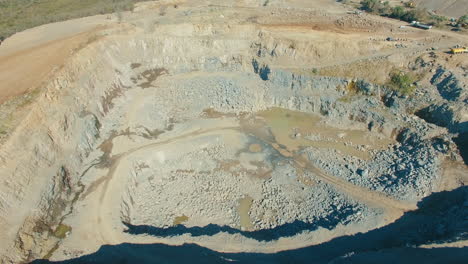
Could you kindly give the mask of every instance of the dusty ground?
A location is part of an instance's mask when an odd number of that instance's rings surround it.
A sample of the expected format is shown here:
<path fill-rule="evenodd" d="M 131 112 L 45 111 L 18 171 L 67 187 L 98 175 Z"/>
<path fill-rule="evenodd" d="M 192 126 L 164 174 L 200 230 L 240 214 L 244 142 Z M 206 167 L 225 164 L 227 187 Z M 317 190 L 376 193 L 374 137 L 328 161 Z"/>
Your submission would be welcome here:
<path fill-rule="evenodd" d="M 467 183 L 463 141 L 468 129 L 466 73 L 466 55 L 453 56 L 446 53 L 455 44 L 467 45 L 468 38 L 464 35 L 438 30 L 425 31 L 403 26 L 403 22 L 365 14 L 361 16 L 348 13 L 349 8 L 333 1 L 158 1 L 139 4 L 133 12 L 124 13 L 121 22 L 112 16 L 99 16 L 42 26 L 13 36 L 0 47 L 2 119 L 6 125 L 2 128 L 0 223 L 10 229 L 1 231 L 3 261 L 12 263 L 34 259 L 71 260 L 97 251 L 104 245 L 164 243 L 170 245 L 193 243 L 216 252 L 254 252 L 271 253 L 326 244 L 335 238 L 389 228 L 421 209 L 419 201 L 432 197 L 434 192 L 457 191 Z M 397 246 L 466 245 L 458 221 L 448 222 L 436 238 L 425 236 L 415 242 L 409 238 Z M 403 96 L 385 87 L 390 72 L 396 69 L 410 70 L 419 75 L 414 96 Z M 352 257 L 346 252 L 340 252 L 333 258 Z M 457 241 L 447 241 L 459 234 Z M 462 209 L 467 202 L 460 198 Z"/>
<path fill-rule="evenodd" d="M 431 0 L 415 0 L 414 2 L 419 6 L 417 7 L 425 8 L 429 10 L 434 11 L 439 14 L 451 17 L 457 18 L 464 15 L 468 13 L 468 0 L 449 0 L 445 1 Z"/>
<path fill-rule="evenodd" d="M 33 90 L 41 86 L 51 72 L 60 68 L 75 51 L 81 47 L 86 45 L 94 39 L 93 31 L 98 28 L 102 27 L 111 22 L 106 18 L 109 16 L 97 16 L 95 17 L 82 19 L 43 26 L 21 32 L 3 42 L 0 51 L 0 76 L 2 80 L 0 90 L 2 91 L 0 99 L 2 103 L 6 100 Z"/>

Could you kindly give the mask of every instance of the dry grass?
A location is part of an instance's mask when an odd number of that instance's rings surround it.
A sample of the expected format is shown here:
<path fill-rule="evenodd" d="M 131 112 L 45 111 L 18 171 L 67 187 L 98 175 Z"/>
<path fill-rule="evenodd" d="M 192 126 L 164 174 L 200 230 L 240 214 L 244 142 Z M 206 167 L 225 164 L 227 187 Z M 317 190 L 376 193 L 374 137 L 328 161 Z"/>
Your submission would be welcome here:
<path fill-rule="evenodd" d="M 362 79 L 372 83 L 381 84 L 385 84 L 391 71 L 394 67 L 396 66 L 387 60 L 382 60 L 370 60 L 360 61 L 348 64 L 325 67 L 318 69 L 318 75 L 323 76 L 347 78 L 356 79 Z"/>
<path fill-rule="evenodd" d="M 69 226 L 64 224 L 60 224 L 56 229 L 54 232 L 54 236 L 58 238 L 62 239 L 66 237 L 68 232 L 71 232 L 72 228 Z"/>
<path fill-rule="evenodd" d="M 133 4 L 143 0 L 33 0 L 0 0 L 0 38 L 6 38 L 17 32 L 30 28 L 44 24 L 93 15 L 110 13 L 133 9 Z"/>
<path fill-rule="evenodd" d="M 21 119 L 27 112 L 27 108 L 40 94 L 40 89 L 36 89 L 19 96 L 15 97 L 5 103 L 0 105 L 0 144 L 3 143 L 8 136 L 14 129 Z"/>

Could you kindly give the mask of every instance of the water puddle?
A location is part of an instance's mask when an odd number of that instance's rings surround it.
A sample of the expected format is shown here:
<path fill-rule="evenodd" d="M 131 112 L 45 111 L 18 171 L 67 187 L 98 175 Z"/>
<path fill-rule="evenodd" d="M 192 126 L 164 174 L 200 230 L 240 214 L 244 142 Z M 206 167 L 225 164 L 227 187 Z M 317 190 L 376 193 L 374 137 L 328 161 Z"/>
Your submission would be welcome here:
<path fill-rule="evenodd" d="M 272 108 L 267 110 L 259 112 L 257 116 L 262 118 L 273 134 L 276 145 L 274 146 L 277 150 L 289 154 L 286 152 L 295 152 L 304 147 L 309 147 L 335 149 L 344 154 L 355 156 L 362 159 L 370 159 L 369 149 L 384 149 L 394 141 L 381 135 L 364 130 L 351 130 L 335 128 L 321 123 L 321 117 L 317 115 L 279 108 Z M 366 149 L 362 149 L 362 145 L 366 145 Z"/>
<path fill-rule="evenodd" d="M 249 212 L 253 202 L 253 199 L 249 196 L 247 195 L 245 196 L 239 200 L 239 204 L 237 208 L 238 213 L 240 217 L 240 223 L 241 229 L 246 231 L 253 230 L 253 225 L 250 218 Z"/>

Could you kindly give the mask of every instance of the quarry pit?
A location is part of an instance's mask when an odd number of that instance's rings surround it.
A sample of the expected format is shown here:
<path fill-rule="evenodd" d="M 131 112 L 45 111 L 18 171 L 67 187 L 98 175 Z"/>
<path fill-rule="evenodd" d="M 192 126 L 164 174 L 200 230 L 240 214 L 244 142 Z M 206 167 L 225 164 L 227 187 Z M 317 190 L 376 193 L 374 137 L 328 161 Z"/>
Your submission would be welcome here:
<path fill-rule="evenodd" d="M 125 12 L 122 18 L 103 16 L 80 19 L 75 22 L 82 25 L 74 37 L 56 38 L 54 42 L 70 45 L 71 55 L 49 74 L 38 91 L 31 95 L 33 102 L 26 105 L 14 131 L 2 140 L 1 225 L 11 227 L 1 231 L 2 256 L 5 263 L 39 259 L 63 261 L 91 254 L 105 245 L 134 244 L 161 244 L 178 246 L 189 243 L 217 252 L 270 254 L 318 245 L 338 237 L 366 232 L 394 223 L 406 213 L 417 209 L 419 201 L 435 192 L 458 188 L 467 182 L 462 152 L 465 145 L 457 143 L 468 131 L 466 124 L 467 87 L 462 72 L 466 75 L 466 60 L 455 58 L 461 66 L 453 70 L 442 53 L 437 60 L 429 52 L 433 46 L 444 47 L 467 39 L 465 35 L 449 34 L 399 27 L 398 22 L 368 15 L 359 16 L 347 13 L 342 5 L 328 1 L 326 10 L 299 0 L 293 7 L 277 0 L 264 7 L 255 1 L 229 5 L 221 1 L 157 2 L 140 3 L 133 12 Z M 392 69 L 409 65 L 429 74 L 418 83 L 417 91 L 426 94 L 409 98 L 385 89 L 385 78 Z M 2 50 L 20 56 L 34 56 L 34 47 L 24 54 L 14 51 L 28 31 L 5 41 Z M 431 121 L 439 106 L 454 113 L 444 126 Z M 449 99 L 443 97 L 455 87 L 445 83 L 456 83 L 459 93 Z M 55 31 L 60 23 L 31 30 Z M 414 62 L 417 57 L 432 64 L 426 68 Z M 391 34 L 399 43 L 384 40 Z M 38 48 L 43 55 L 46 45 Z"/>

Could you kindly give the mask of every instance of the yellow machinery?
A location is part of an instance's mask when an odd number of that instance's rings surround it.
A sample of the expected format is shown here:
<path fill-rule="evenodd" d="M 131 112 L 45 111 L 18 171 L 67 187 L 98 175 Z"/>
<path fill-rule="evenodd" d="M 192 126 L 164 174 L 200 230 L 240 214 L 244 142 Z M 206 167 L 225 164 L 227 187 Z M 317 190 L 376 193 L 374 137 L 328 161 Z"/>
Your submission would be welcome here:
<path fill-rule="evenodd" d="M 452 48 L 451 51 L 452 54 L 455 54 L 468 53 L 468 48 L 464 47 L 460 48 Z"/>

